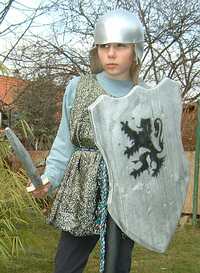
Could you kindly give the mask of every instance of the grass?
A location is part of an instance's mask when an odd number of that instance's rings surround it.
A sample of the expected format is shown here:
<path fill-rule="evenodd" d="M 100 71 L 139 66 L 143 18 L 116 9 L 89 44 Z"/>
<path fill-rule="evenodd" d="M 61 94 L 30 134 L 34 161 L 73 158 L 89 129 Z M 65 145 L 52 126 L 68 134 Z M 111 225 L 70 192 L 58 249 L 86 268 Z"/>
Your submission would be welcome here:
<path fill-rule="evenodd" d="M 143 248 L 136 244 L 133 254 L 131 273 L 200 273 L 200 226 L 194 227 L 188 222 L 184 227 L 178 227 L 174 237 L 167 251 L 163 254 L 158 254 Z M 57 243 L 59 236 L 59 232 L 44 223 L 44 220 L 38 218 L 35 221 L 28 225 L 22 225 L 18 227 L 21 235 L 22 235 L 25 248 L 25 252 L 20 254 L 18 257 L 14 257 L 6 261 L 4 257 L 0 257 L 0 273 L 53 273 L 53 261 Z M 93 252 L 89 260 L 85 273 L 98 273 L 98 246 Z"/>

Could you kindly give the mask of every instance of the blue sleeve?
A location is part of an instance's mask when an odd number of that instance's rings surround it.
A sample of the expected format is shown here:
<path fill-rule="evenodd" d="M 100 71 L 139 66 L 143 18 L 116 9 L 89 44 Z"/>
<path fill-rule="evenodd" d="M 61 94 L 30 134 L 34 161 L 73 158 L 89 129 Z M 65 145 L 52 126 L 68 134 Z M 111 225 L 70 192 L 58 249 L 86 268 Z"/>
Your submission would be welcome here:
<path fill-rule="evenodd" d="M 62 111 L 62 115 L 61 120 L 57 134 L 49 154 L 46 161 L 46 165 L 44 173 L 41 177 L 42 179 L 47 178 L 51 183 L 53 188 L 58 187 L 64 176 L 64 173 L 68 163 L 75 148 L 70 139 L 69 122 L 70 112 L 73 105 L 77 85 L 79 78 L 78 76 L 70 81 L 67 87 L 63 98 Z"/>

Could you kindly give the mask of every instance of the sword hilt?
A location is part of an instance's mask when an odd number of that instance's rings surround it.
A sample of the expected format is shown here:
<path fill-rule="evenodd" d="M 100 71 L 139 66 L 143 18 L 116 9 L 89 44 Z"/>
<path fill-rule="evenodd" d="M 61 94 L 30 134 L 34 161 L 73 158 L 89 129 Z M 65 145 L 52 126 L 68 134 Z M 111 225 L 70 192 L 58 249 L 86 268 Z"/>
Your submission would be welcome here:
<path fill-rule="evenodd" d="M 31 179 L 31 181 L 32 183 L 27 187 L 26 188 L 27 192 L 32 192 L 36 189 L 35 185 L 32 181 Z M 49 183 L 49 182 L 48 178 L 41 179 L 41 177 L 37 176 L 36 179 L 38 179 L 38 178 L 42 181 L 42 185 L 40 184 L 39 186 L 45 185 Z"/>

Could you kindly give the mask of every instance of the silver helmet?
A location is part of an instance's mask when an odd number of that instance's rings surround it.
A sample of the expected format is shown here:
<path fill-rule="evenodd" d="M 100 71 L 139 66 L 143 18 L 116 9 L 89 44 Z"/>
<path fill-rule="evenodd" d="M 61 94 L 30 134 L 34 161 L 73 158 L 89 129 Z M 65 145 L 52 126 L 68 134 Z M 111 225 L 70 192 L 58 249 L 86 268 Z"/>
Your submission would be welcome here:
<path fill-rule="evenodd" d="M 141 23 L 137 18 L 137 17 L 127 10 L 122 10 L 121 9 L 117 10 L 111 11 L 99 18 L 96 24 L 94 34 L 94 39 L 95 45 L 99 44 L 114 43 L 135 43 L 135 50 L 136 58 L 141 62 L 143 54 L 144 44 L 144 34 L 143 27 Z"/>

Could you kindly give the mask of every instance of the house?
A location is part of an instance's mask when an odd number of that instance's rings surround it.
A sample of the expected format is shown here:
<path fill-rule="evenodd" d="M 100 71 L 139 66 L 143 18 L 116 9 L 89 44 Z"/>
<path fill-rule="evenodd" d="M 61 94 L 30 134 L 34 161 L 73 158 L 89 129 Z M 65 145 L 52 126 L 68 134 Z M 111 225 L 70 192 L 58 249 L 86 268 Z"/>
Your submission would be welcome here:
<path fill-rule="evenodd" d="M 8 76 L 0 75 L 0 127 L 10 125 L 11 121 L 11 114 L 14 110 L 14 108 L 13 103 L 17 94 L 22 91 L 25 86 L 26 86 L 27 82 L 21 78 Z"/>

